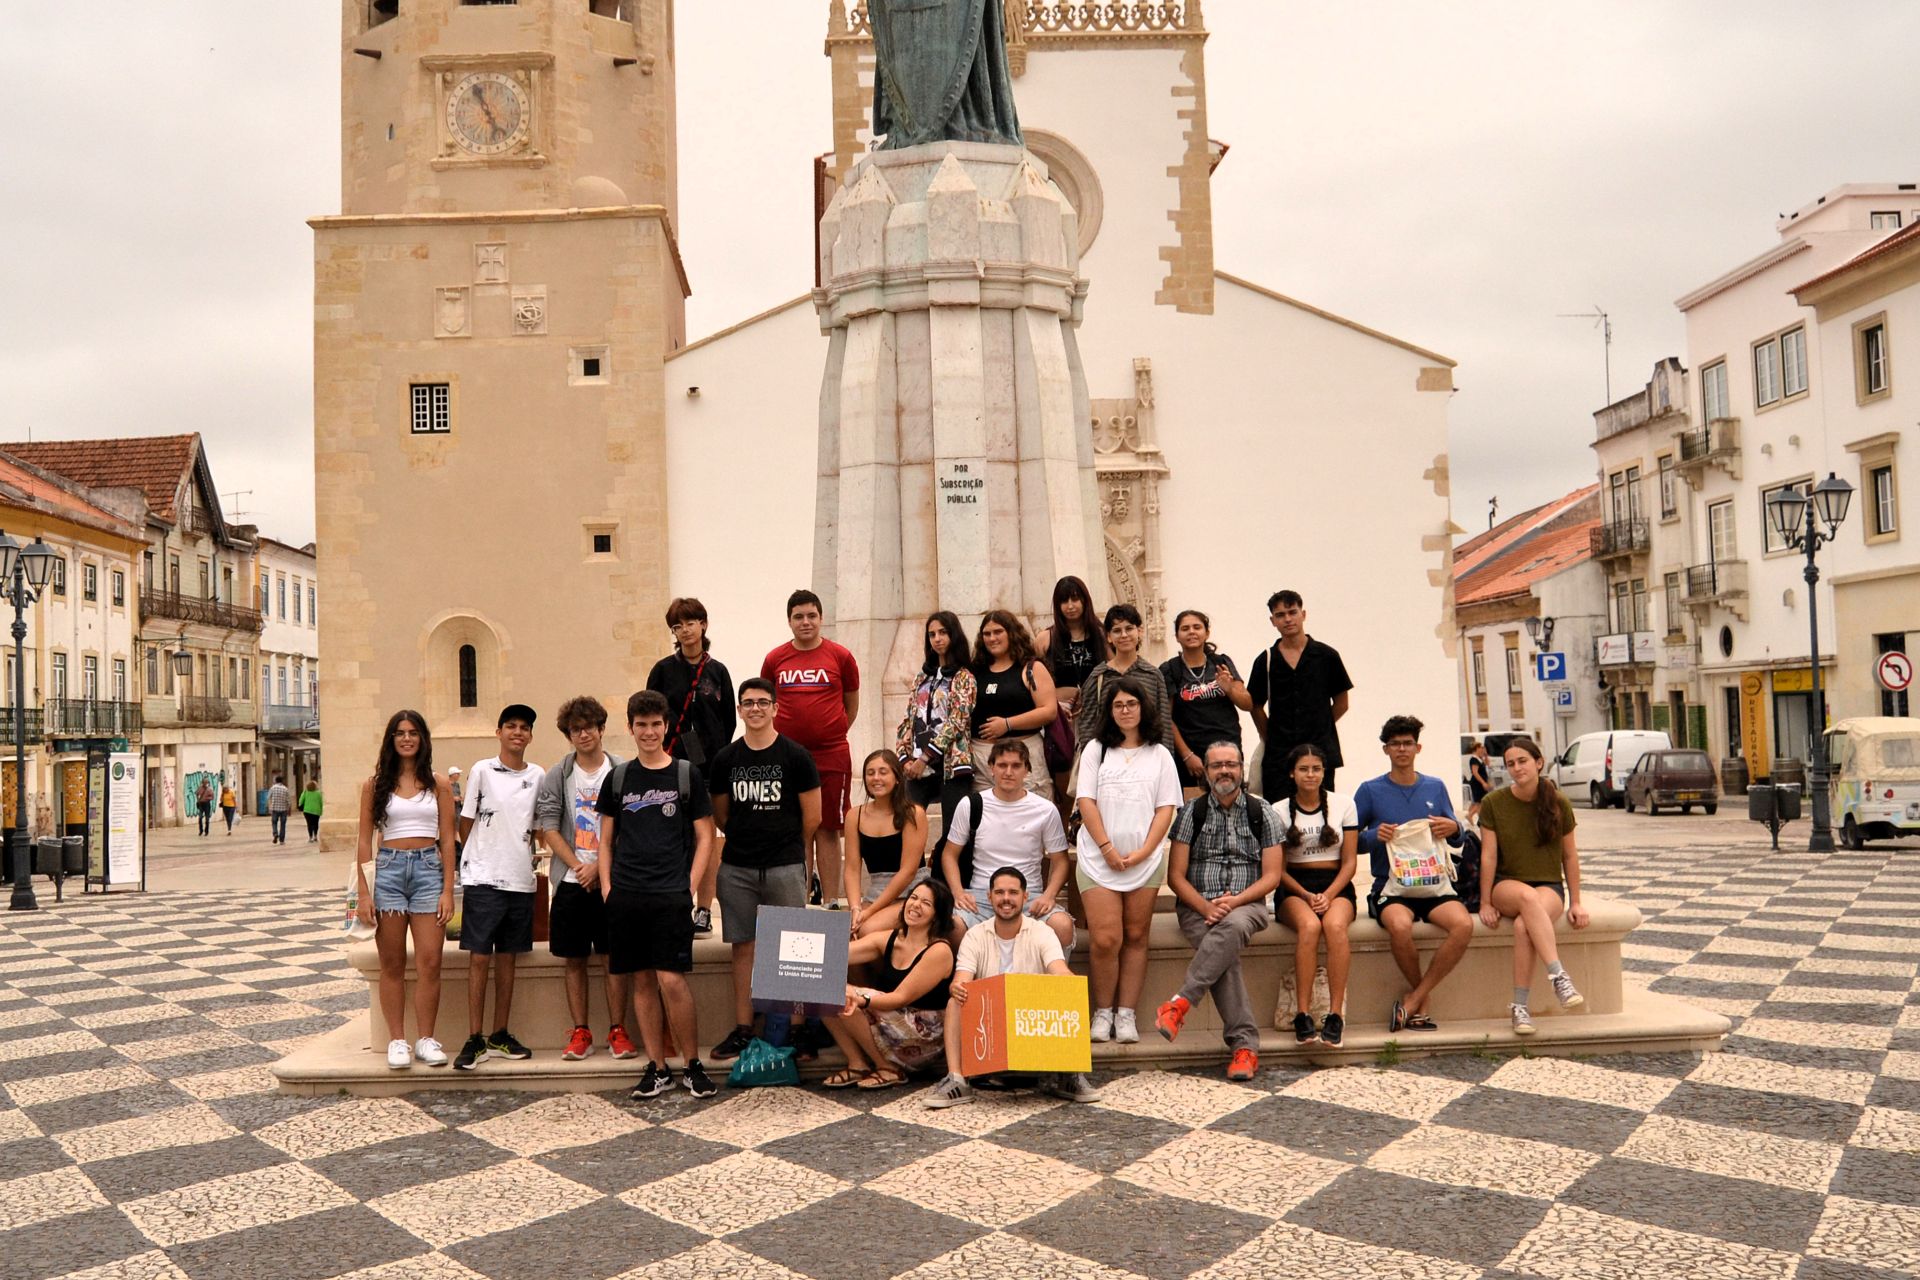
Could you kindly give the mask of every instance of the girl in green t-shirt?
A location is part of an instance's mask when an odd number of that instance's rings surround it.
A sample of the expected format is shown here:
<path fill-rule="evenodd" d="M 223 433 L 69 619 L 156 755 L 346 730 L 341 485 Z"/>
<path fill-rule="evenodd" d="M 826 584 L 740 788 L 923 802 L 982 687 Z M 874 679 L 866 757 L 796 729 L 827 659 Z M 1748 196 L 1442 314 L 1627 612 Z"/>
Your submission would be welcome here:
<path fill-rule="evenodd" d="M 1535 1030 L 1528 1007 L 1535 954 L 1545 965 L 1547 975 L 1562 1008 L 1578 1007 L 1584 1000 L 1559 960 L 1554 924 L 1564 910 L 1574 929 L 1585 929 L 1590 917 L 1580 898 L 1580 879 L 1571 803 L 1540 773 L 1545 757 L 1533 739 L 1514 738 L 1503 756 L 1512 784 L 1489 794 L 1481 805 L 1482 859 L 1481 884 L 1490 887 L 1483 897 L 1481 920 L 1488 929 L 1496 928 L 1503 917 L 1515 920 L 1514 985 L 1511 1015 L 1515 1035 L 1531 1035 Z"/>

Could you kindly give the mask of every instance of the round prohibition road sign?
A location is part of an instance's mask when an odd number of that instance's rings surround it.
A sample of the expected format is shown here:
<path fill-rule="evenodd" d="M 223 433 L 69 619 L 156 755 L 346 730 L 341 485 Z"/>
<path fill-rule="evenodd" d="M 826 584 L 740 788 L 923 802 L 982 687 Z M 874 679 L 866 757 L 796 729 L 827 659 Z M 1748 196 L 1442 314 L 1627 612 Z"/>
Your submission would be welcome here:
<path fill-rule="evenodd" d="M 1883 688 L 1891 692 L 1905 691 L 1912 683 L 1914 672 L 1913 662 L 1906 653 L 1896 651 L 1881 655 L 1876 666 L 1876 677 Z"/>

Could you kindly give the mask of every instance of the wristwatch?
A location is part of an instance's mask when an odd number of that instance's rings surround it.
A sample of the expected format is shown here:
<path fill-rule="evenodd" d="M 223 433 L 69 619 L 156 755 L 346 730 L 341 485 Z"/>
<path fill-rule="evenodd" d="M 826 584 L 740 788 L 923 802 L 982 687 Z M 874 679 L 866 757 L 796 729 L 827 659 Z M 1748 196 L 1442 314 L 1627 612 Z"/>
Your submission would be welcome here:
<path fill-rule="evenodd" d="M 862 991 L 862 1009 L 869 1009 L 871 1005 L 872 995 L 872 991 Z"/>

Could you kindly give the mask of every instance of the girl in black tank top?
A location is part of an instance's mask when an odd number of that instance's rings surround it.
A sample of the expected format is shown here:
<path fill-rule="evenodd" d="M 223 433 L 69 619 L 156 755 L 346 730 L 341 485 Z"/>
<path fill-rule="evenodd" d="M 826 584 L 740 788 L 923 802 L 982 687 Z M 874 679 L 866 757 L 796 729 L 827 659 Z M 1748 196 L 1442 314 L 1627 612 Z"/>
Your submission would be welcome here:
<path fill-rule="evenodd" d="M 911 972 L 937 948 L 946 948 L 951 955 L 951 945 L 946 938 L 934 938 L 903 968 L 896 967 L 893 960 L 895 941 L 901 937 L 901 930 L 896 929 L 888 934 L 885 944 L 871 969 L 874 979 L 871 985 L 877 990 L 890 993 L 896 991 Z M 906 1007 L 931 1010 L 944 1010 L 948 1004 L 951 974 L 949 969 L 949 976 L 942 979 L 925 994 L 910 1002 Z"/>
<path fill-rule="evenodd" d="M 845 827 L 847 842 L 843 873 L 852 937 L 890 927 L 898 920 L 898 905 L 922 864 L 928 829 L 925 810 L 911 801 L 899 758 L 892 751 L 876 750 L 863 761 L 862 777 L 869 799 L 849 813 Z"/>
<path fill-rule="evenodd" d="M 944 1018 L 954 966 L 953 936 L 956 932 L 952 893 L 940 880 L 922 880 L 905 897 L 895 927 L 854 939 L 847 950 L 850 971 L 866 971 L 871 983 L 848 982 L 846 1009 L 822 1021 L 846 1057 L 847 1067 L 822 1081 L 826 1088 L 884 1089 L 904 1083 L 909 1072 L 938 1068 L 944 1053 Z M 912 952 L 910 959 L 896 953 L 896 947 Z"/>

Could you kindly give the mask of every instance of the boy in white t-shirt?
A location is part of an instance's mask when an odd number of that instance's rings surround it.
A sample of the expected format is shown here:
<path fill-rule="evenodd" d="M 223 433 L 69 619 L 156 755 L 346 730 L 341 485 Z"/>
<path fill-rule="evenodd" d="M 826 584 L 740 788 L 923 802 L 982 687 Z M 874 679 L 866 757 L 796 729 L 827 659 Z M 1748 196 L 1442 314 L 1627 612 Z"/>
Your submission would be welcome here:
<path fill-rule="evenodd" d="M 459 869 L 463 895 L 460 948 L 469 953 L 469 1037 L 452 1065 L 458 1070 L 471 1070 L 488 1055 L 520 1060 L 533 1056 L 508 1030 L 517 954 L 531 951 L 536 883 L 533 860 L 535 799 L 546 771 L 524 759 L 537 715 L 529 705 L 511 704 L 501 711 L 497 723 L 498 755 L 475 764 L 469 774 L 457 829 L 463 842 Z M 496 1030 L 484 1034 L 489 970 L 493 975 Z"/>
<path fill-rule="evenodd" d="M 961 860 L 972 832 L 972 803 L 956 804 L 947 832 L 941 868 L 955 899 L 955 914 L 969 927 L 994 918 L 989 902 L 990 880 L 1003 867 L 1019 869 L 1026 885 L 1039 884 L 1044 865 L 1045 885 L 1028 899 L 1027 913 L 1051 926 L 1063 949 L 1070 951 L 1074 938 L 1074 921 L 1059 901 L 1069 869 L 1068 844 L 1058 810 L 1051 801 L 1027 790 L 1024 782 L 1032 766 L 1026 741 L 1011 738 L 994 744 L 989 763 L 994 786 L 980 796 L 979 833 L 974 837 L 970 873 L 963 875 Z"/>

